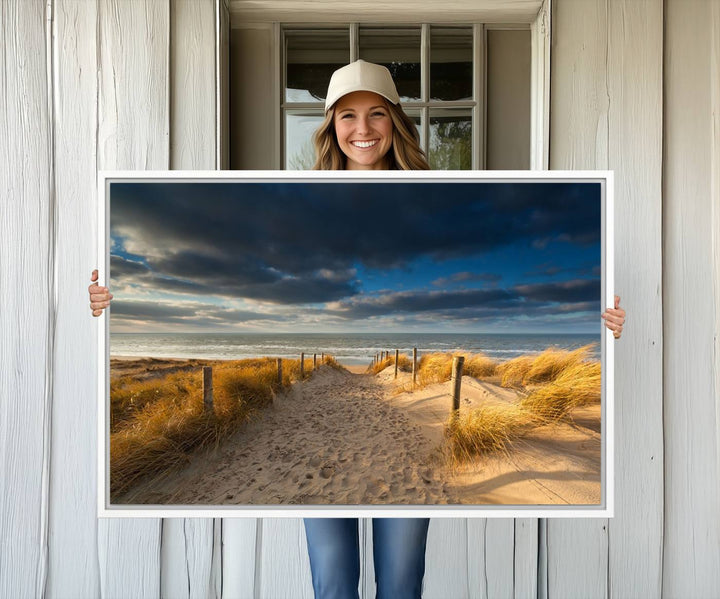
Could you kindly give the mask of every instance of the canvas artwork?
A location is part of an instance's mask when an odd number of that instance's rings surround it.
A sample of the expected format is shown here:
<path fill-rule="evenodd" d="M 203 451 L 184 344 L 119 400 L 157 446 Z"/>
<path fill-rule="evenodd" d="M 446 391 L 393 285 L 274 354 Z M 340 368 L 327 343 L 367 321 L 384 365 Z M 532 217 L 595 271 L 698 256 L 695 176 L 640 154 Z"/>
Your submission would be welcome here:
<path fill-rule="evenodd" d="M 114 297 L 108 316 L 109 368 L 102 416 L 105 508 L 205 508 L 420 508 L 607 508 L 607 378 L 606 331 L 599 316 L 608 296 L 606 232 L 607 180 L 601 177 L 494 178 L 482 175 L 436 174 L 420 179 L 386 173 L 382 177 L 356 178 L 319 173 L 188 177 L 170 173 L 158 178 L 131 173 L 105 177 L 109 285 Z"/>

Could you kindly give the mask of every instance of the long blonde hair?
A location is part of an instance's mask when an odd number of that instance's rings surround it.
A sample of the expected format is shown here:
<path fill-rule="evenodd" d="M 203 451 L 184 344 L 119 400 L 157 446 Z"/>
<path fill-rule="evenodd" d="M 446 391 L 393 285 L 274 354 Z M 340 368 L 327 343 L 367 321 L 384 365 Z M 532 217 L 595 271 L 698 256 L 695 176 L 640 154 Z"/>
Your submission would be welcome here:
<path fill-rule="evenodd" d="M 392 140 L 392 146 L 387 155 L 390 160 L 389 170 L 426 170 L 430 169 L 424 153 L 419 144 L 419 136 L 414 123 L 398 104 L 396 105 L 385 101 L 393 125 Z M 325 118 L 312 137 L 315 150 L 316 160 L 312 170 L 346 170 L 346 157 L 339 147 L 334 126 L 335 105 L 327 111 Z"/>

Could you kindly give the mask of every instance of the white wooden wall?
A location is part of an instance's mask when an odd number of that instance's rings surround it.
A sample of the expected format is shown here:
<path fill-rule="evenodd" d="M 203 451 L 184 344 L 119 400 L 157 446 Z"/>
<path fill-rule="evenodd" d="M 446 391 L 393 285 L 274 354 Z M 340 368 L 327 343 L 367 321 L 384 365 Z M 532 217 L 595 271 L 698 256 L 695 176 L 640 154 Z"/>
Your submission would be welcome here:
<path fill-rule="evenodd" d="M 225 107 L 218 97 L 216 38 L 228 25 L 225 0 L 6 0 L 0 3 L 0 56 L 4 68 L 0 82 L 0 478 L 0 597 L 269 597 L 312 597 L 302 521 L 277 519 L 97 520 L 95 495 L 96 473 L 95 321 L 90 317 L 85 290 L 95 257 L 95 169 L 213 169 L 222 163 L 226 140 L 216 125 Z M 630 318 L 616 350 L 616 518 L 609 520 L 432 520 L 429 533 L 425 597 L 720 597 L 720 98 L 720 3 L 704 0 L 552 0 L 550 168 L 613 169 L 616 173 L 616 281 Z M 368 521 L 364 521 L 363 590 L 371 598 L 373 581 Z"/>

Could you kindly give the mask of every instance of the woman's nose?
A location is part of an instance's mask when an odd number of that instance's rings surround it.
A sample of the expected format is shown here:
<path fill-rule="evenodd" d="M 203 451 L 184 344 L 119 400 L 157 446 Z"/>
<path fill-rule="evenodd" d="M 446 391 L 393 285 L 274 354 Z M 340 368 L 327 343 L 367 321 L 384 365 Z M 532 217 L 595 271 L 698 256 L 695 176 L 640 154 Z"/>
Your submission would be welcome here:
<path fill-rule="evenodd" d="M 369 121 L 367 117 L 359 117 L 357 120 L 357 131 L 360 135 L 366 133 L 370 131 L 370 126 Z"/>

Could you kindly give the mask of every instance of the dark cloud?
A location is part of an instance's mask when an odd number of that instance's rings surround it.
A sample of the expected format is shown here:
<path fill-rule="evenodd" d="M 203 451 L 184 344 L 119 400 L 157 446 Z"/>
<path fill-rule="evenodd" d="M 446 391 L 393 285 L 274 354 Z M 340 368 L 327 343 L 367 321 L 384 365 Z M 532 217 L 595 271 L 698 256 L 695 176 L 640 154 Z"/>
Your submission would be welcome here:
<path fill-rule="evenodd" d="M 440 291 L 413 291 L 393 292 L 374 295 L 361 295 L 329 306 L 328 313 L 351 320 L 405 314 L 431 313 L 439 319 L 462 319 L 485 320 L 501 318 L 531 317 L 537 314 L 564 314 L 571 312 L 599 311 L 600 286 L 598 281 L 573 280 L 560 283 L 515 286 L 511 289 L 483 289 Z"/>
<path fill-rule="evenodd" d="M 141 276 L 149 274 L 149 268 L 144 263 L 127 259 L 118 255 L 111 254 L 110 259 L 111 274 L 113 283 L 119 282 L 123 279 Z"/>
<path fill-rule="evenodd" d="M 534 266 L 531 270 L 524 272 L 524 276 L 533 277 L 541 276 L 552 277 L 556 277 L 561 274 L 570 274 L 582 277 L 601 277 L 601 269 L 600 265 L 594 265 L 582 267 L 565 267 L 546 262 Z"/>
<path fill-rule="evenodd" d="M 539 301 L 546 301 L 562 303 L 591 301 L 600 297 L 601 289 L 601 282 L 597 279 L 576 279 L 568 281 L 559 282 L 518 285 L 512 288 L 518 293 L 528 300 Z"/>
<path fill-rule="evenodd" d="M 111 316 L 114 325 L 129 321 L 158 322 L 191 325 L 217 326 L 238 324 L 249 321 L 268 320 L 281 322 L 288 319 L 284 316 L 272 315 L 249 311 L 198 302 L 187 302 L 179 304 L 171 302 L 159 301 L 148 301 L 114 300 L 111 306 Z"/>
<path fill-rule="evenodd" d="M 478 255 L 502 246 L 547 244 L 551 239 L 570 244 L 591 244 L 599 242 L 600 184 L 576 183 L 350 183 L 288 183 L 176 183 L 111 183 L 111 222 L 113 235 L 140 258 L 132 265 L 114 260 L 114 276 L 141 276 L 143 262 L 164 288 L 196 294 L 211 288 L 215 294 L 242 294 L 271 301 L 329 301 L 358 292 L 350 277 L 317 276 L 317 272 L 344 273 L 359 265 L 379 269 L 405 266 L 423 255 L 438 260 Z"/>
<path fill-rule="evenodd" d="M 432 281 L 432 285 L 440 287 L 446 287 L 457 283 L 474 282 L 481 282 L 496 283 L 502 279 L 502 275 L 495 273 L 476 273 L 465 271 L 455 273 L 447 277 L 442 277 Z"/>

